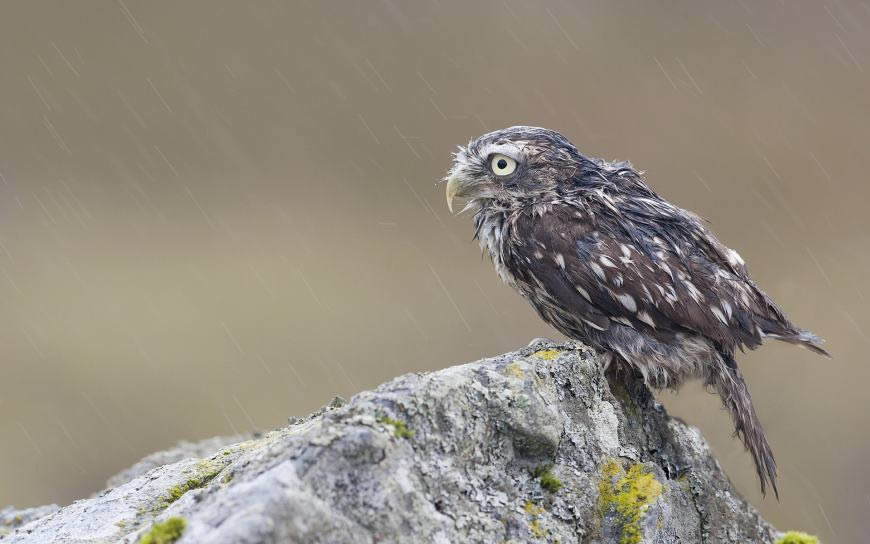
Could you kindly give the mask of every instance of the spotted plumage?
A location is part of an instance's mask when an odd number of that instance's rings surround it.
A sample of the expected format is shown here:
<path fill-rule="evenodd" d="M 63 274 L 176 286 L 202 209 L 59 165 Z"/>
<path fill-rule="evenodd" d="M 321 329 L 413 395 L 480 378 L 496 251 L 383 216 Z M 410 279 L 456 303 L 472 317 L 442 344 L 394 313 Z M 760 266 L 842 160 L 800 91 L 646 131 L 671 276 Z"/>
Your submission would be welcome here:
<path fill-rule="evenodd" d="M 780 308 L 752 281 L 739 254 L 723 245 L 697 216 L 660 198 L 627 162 L 611 163 L 582 155 L 566 138 L 556 132 L 540 128 L 519 126 L 485 134 L 457 152 L 446 180 L 449 206 L 456 196 L 468 199 L 467 209 L 473 209 L 477 239 L 489 254 L 501 278 L 527 299 L 542 318 L 568 337 L 588 343 L 602 352 L 607 360 L 636 370 L 653 388 L 676 387 L 689 378 L 700 378 L 719 394 L 734 419 L 736 430 L 754 457 L 763 492 L 769 482 L 776 493 L 776 468 L 774 458 L 754 409 L 748 389 L 734 359 L 736 349 L 757 348 L 766 337 L 794 343 L 826 355 L 819 338 L 791 323 Z"/>

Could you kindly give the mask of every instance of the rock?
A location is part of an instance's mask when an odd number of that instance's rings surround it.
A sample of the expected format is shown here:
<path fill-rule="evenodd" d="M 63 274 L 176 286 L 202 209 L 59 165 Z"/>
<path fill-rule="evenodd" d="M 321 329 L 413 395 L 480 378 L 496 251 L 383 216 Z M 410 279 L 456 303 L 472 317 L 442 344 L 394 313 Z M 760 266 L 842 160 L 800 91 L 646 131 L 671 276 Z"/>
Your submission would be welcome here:
<path fill-rule="evenodd" d="M 44 517 L 56 511 L 60 508 L 58 505 L 53 504 L 38 507 L 18 510 L 11 506 L 0 510 L 0 538 L 10 533 L 17 528 L 27 524 L 34 520 Z"/>
<path fill-rule="evenodd" d="M 733 542 L 773 543 L 778 533 L 735 491 L 697 430 L 667 415 L 644 386 L 608 383 L 592 350 L 579 344 L 538 344 L 517 352 L 430 373 L 405 375 L 343 403 L 335 401 L 316 415 L 251 440 L 227 446 L 210 444 L 211 454 L 179 460 L 176 454 L 153 458 L 139 468 L 151 467 L 158 458 L 170 463 L 114 478 L 109 489 L 16 527 L 0 543 L 137 542 L 151 530 L 183 531 L 180 543 L 534 542 L 654 543 Z"/>
<path fill-rule="evenodd" d="M 142 459 L 134 465 L 110 478 L 106 484 L 108 488 L 118 487 L 142 475 L 159 466 L 177 462 L 190 457 L 207 457 L 223 447 L 254 438 L 256 436 L 252 433 L 245 435 L 223 436 L 210 438 L 197 442 L 181 441 L 171 449 L 151 454 Z"/>

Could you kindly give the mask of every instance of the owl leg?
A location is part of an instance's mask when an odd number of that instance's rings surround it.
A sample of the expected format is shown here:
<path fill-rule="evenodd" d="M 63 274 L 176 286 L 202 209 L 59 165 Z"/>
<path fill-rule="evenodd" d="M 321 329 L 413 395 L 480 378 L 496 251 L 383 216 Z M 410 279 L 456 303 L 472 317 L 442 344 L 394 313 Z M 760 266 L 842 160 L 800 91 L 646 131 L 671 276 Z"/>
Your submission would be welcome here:
<path fill-rule="evenodd" d="M 608 379 L 617 381 L 627 386 L 636 382 L 645 383 L 644 377 L 640 371 L 632 365 L 627 362 L 622 356 L 617 353 L 609 351 L 599 351 L 599 359 L 601 367 Z"/>
<path fill-rule="evenodd" d="M 602 352 L 599 357 L 611 390 L 617 397 L 618 401 L 622 403 L 629 402 L 639 407 L 649 407 L 655 400 L 652 391 L 647 386 L 643 374 L 636 368 L 628 363 L 620 355 L 610 352 Z M 630 400 L 626 401 L 624 397 L 617 394 L 620 390 L 624 391 Z"/>
<path fill-rule="evenodd" d="M 539 344 L 555 344 L 559 343 L 554 340 L 544 337 L 536 337 L 528 343 L 527 347 L 531 347 L 535 346 Z"/>

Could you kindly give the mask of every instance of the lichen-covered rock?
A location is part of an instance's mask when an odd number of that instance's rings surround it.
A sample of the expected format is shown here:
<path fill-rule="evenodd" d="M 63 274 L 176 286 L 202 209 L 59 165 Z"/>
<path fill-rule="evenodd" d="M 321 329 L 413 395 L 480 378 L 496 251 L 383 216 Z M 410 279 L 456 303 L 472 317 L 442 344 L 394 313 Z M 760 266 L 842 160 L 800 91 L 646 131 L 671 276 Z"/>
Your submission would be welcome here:
<path fill-rule="evenodd" d="M 191 458 L 160 466 L 100 493 L 18 527 L 0 540 L 3 544 L 33 542 L 139 542 L 157 524 L 170 520 L 183 530 L 179 543 L 532 542 L 650 543 L 733 542 L 773 543 L 777 533 L 731 486 L 698 431 L 667 415 L 645 387 L 608 383 L 592 350 L 578 344 L 539 344 L 521 351 L 431 373 L 404 375 L 343 405 L 339 401 L 317 415 L 255 439 L 224 447 L 201 459 Z"/>
<path fill-rule="evenodd" d="M 245 435 L 222 436 L 209 438 L 198 442 L 181 441 L 174 447 L 164 451 L 156 452 L 145 457 L 131 467 L 111 477 L 106 484 L 108 488 L 117 487 L 145 474 L 151 470 L 160 466 L 169 464 L 193 457 L 200 458 L 209 456 L 219 449 L 229 445 L 241 442 L 256 437 L 253 433 Z"/>
<path fill-rule="evenodd" d="M 23 509 L 16 509 L 12 506 L 0 509 L 0 538 L 25 525 L 32 521 L 46 516 L 58 510 L 59 506 L 53 504 L 33 508 Z"/>

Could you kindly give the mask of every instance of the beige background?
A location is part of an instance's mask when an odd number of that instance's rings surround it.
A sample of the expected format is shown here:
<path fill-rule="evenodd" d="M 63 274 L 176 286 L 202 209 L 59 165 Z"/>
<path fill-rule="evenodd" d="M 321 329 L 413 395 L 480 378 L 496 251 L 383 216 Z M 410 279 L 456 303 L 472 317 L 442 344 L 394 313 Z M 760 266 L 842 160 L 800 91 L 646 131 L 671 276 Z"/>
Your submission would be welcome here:
<path fill-rule="evenodd" d="M 536 336 L 554 335 L 482 260 L 467 216 L 450 217 L 439 185 L 454 147 L 485 131 L 513 124 L 535 124 L 561 130 L 589 155 L 631 159 L 663 195 L 709 218 L 722 239 L 743 253 L 756 278 L 796 321 L 827 338 L 833 361 L 777 344 L 740 358 L 781 467 L 781 502 L 760 498 L 752 467 L 717 400 L 690 383 L 678 396 L 661 395 L 672 412 L 701 427 L 737 486 L 779 527 L 811 530 L 830 542 L 862 542 L 870 505 L 868 321 L 870 118 L 870 3 L 856 1 L 458 2 L 85 1 L 79 2 L 8 1 L 0 9 L 0 435 L 0 504 L 66 503 L 99 489 L 107 477 L 145 454 L 182 440 L 280 426 L 289 415 L 304 415 L 339 394 L 349 396 L 404 372 L 431 370 L 517 348 Z"/>

